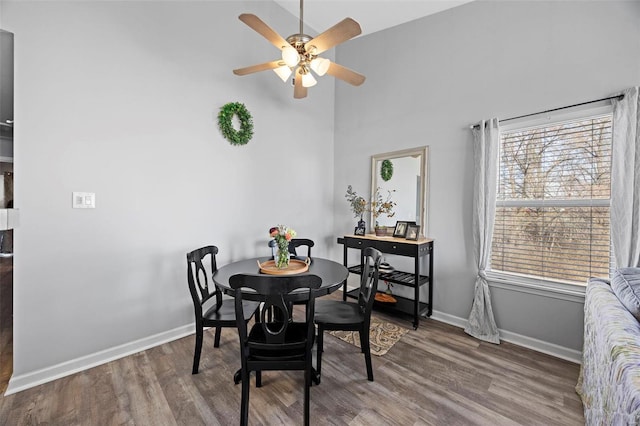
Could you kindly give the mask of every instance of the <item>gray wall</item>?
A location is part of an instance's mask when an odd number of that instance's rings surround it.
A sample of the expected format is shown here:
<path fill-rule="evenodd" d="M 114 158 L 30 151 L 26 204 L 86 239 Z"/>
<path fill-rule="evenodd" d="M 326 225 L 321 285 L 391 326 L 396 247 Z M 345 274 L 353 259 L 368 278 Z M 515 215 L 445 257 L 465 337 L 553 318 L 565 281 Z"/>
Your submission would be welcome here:
<path fill-rule="evenodd" d="M 429 236 L 435 239 L 435 316 L 459 323 L 466 319 L 471 307 L 475 274 L 472 234 L 472 141 L 469 124 L 492 117 L 506 118 L 604 97 L 640 83 L 640 2 L 599 1 L 591 2 L 532 2 L 478 1 L 356 40 L 338 51 L 337 61 L 349 60 L 355 69 L 367 75 L 367 82 L 357 90 L 338 83 L 336 93 L 335 126 L 335 173 L 336 234 L 353 228 L 354 223 L 343 197 L 348 183 L 365 192 L 369 186 L 369 158 L 373 154 L 424 145 L 430 146 Z M 567 350 L 559 354 L 569 357 L 579 356 L 582 343 L 582 303 L 580 298 L 546 294 L 540 295 L 493 287 L 492 292 L 496 321 L 503 335 L 527 344 L 556 345 Z"/>
<path fill-rule="evenodd" d="M 210 243 L 220 246 L 219 264 L 247 257 L 270 254 L 267 244 L 269 227 L 282 223 L 295 228 L 300 236 L 315 239 L 317 256 L 327 256 L 327 244 L 333 244 L 333 124 L 334 86 L 331 78 L 322 79 L 309 93 L 308 101 L 293 100 L 293 90 L 270 71 L 246 77 L 233 76 L 231 69 L 276 59 L 279 51 L 236 18 L 241 12 L 252 11 L 285 36 L 297 29 L 297 19 L 272 2 L 3 2 L 3 27 L 15 34 L 15 140 L 16 206 L 21 211 L 21 223 L 15 234 L 14 307 L 14 383 L 28 384 L 150 344 L 192 331 L 193 309 L 186 282 L 185 252 Z M 218 132 L 216 117 L 220 107 L 236 100 L 244 103 L 253 115 L 255 135 L 246 147 L 231 146 Z M 72 191 L 96 192 L 96 210 L 71 209 Z"/>

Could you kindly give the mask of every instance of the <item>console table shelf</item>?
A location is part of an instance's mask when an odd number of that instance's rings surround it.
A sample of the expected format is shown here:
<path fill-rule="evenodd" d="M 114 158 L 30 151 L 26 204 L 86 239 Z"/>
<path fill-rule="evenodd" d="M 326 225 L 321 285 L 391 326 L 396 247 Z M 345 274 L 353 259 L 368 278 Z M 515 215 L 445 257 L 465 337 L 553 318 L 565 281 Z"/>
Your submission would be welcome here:
<path fill-rule="evenodd" d="M 415 300 L 395 295 L 392 296 L 398 301 L 395 303 L 385 303 L 374 301 L 374 309 L 400 315 L 409 316 L 413 315 L 413 312 L 415 305 L 414 301 Z M 428 316 L 429 303 L 419 302 L 418 305 L 418 316 Z M 354 289 L 347 292 L 347 297 L 357 299 L 359 289 Z"/>
<path fill-rule="evenodd" d="M 409 273 L 400 271 L 395 271 L 387 273 L 379 272 L 379 280 L 387 281 L 396 284 L 398 284 L 410 287 L 415 287 L 415 276 L 413 273 Z M 349 272 L 354 274 L 361 275 L 362 271 L 360 264 L 354 266 L 348 267 Z M 421 275 L 419 279 L 419 286 L 426 285 L 429 281 L 429 277 Z"/>
<path fill-rule="evenodd" d="M 344 264 L 350 272 L 358 275 L 362 274 L 362 257 L 359 265 L 349 266 L 347 257 L 348 249 L 353 248 L 362 250 L 367 247 L 373 247 L 384 253 L 410 257 L 414 258 L 414 273 L 400 271 L 380 272 L 379 280 L 414 288 L 414 299 L 393 295 L 397 302 L 392 304 L 388 303 L 375 302 L 373 308 L 413 316 L 413 327 L 418 329 L 420 316 L 431 316 L 433 307 L 433 240 L 424 238 L 414 241 L 397 238 L 377 237 L 375 235 L 353 236 L 338 237 L 337 243 L 344 245 Z M 427 275 L 420 275 L 420 260 L 428 255 L 429 270 Z M 348 297 L 358 298 L 358 288 L 347 292 L 346 281 L 343 286 L 343 301 Z M 428 289 L 428 303 L 420 301 L 420 288 L 426 285 Z"/>

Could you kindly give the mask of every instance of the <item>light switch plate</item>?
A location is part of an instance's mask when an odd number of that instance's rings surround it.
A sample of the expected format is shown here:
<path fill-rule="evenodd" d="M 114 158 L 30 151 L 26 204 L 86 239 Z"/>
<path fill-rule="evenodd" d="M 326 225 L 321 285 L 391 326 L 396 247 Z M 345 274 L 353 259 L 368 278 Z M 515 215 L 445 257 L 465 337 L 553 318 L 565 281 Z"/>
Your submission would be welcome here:
<path fill-rule="evenodd" d="M 73 192 L 72 199 L 72 204 L 73 208 L 95 208 L 95 193 L 83 192 Z"/>

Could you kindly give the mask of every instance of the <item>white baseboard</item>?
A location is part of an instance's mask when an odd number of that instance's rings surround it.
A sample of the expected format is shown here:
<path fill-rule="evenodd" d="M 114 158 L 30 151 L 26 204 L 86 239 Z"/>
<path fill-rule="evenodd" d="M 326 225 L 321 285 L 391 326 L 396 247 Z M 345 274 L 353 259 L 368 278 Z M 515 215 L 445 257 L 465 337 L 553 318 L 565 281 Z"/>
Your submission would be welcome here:
<path fill-rule="evenodd" d="M 194 333 L 195 329 L 193 323 L 164 332 L 101 351 L 28 373 L 11 377 L 5 395 L 9 395 L 48 382 L 121 358 L 189 335 Z"/>
<path fill-rule="evenodd" d="M 464 328 L 467 324 L 467 320 L 462 318 L 445 313 L 438 311 L 434 310 L 430 318 L 435 320 L 449 324 L 460 328 Z"/>
<path fill-rule="evenodd" d="M 510 332 L 509 331 L 499 330 L 500 338 L 505 341 L 543 353 L 562 359 L 578 364 L 582 364 L 582 352 L 574 349 L 572 349 L 519 334 Z"/>
<path fill-rule="evenodd" d="M 562 359 L 579 364 L 581 364 L 582 358 L 582 352 L 558 345 L 508 331 L 499 329 L 500 339 L 505 341 L 543 353 Z M 468 324 L 466 319 L 441 312 L 433 311 L 431 318 L 463 329 Z"/>

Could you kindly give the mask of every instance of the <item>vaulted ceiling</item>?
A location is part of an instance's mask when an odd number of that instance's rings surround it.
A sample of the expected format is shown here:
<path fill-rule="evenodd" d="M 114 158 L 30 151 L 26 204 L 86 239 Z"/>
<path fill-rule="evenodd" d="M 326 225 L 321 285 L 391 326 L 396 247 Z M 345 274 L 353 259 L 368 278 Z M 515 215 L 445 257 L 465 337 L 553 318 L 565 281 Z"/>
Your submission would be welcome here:
<path fill-rule="evenodd" d="M 379 31 L 470 2 L 471 0 L 356 0 L 304 0 L 304 14 L 303 18 L 304 24 L 319 33 L 334 25 L 346 17 L 350 17 L 360 23 L 363 35 Z M 300 13 L 300 0 L 275 0 L 275 2 L 297 17 Z"/>

